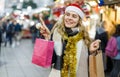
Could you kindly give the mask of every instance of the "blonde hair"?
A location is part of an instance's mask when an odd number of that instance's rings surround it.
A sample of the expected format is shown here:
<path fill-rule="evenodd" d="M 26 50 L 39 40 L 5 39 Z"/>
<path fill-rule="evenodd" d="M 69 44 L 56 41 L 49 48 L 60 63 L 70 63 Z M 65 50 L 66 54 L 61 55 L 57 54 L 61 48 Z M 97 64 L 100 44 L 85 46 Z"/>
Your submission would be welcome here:
<path fill-rule="evenodd" d="M 64 21 L 64 15 L 63 15 L 60 20 L 61 21 L 57 21 L 57 23 L 56 23 L 51 31 L 52 34 L 54 31 L 54 29 L 58 28 L 57 29 L 57 30 L 61 35 L 63 38 L 66 38 L 64 34 L 65 32 L 65 28 L 64 24 L 65 26 Z M 83 34 L 83 41 L 84 39 L 86 46 L 87 44 L 88 48 L 91 42 L 90 37 L 89 39 L 89 35 L 85 28 L 82 24 L 82 19 L 80 19 L 78 24 L 79 30 L 83 32 L 84 36 Z"/>

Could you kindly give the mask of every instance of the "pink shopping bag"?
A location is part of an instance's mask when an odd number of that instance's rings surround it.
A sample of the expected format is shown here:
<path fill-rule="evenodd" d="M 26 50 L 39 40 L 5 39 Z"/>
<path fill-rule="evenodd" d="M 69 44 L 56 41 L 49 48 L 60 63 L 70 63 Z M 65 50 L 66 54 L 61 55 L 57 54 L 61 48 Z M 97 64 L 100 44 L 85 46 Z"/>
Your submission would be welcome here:
<path fill-rule="evenodd" d="M 32 59 L 32 63 L 37 65 L 40 66 L 47 68 L 47 67 L 51 66 L 52 58 L 53 53 L 54 43 L 53 41 L 50 41 L 42 39 L 36 39 L 34 47 Z"/>

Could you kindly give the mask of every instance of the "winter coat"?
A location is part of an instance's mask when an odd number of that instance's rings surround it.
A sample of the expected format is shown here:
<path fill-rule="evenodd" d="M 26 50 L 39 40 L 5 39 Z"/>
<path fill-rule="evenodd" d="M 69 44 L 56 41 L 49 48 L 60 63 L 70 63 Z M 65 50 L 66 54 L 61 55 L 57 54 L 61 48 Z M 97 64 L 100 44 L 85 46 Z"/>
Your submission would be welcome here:
<path fill-rule="evenodd" d="M 83 40 L 82 38 L 80 41 L 79 40 L 76 46 L 77 46 L 77 56 L 76 54 L 77 60 L 76 73 L 76 77 L 88 77 L 88 50 L 87 46 L 86 46 L 84 41 Z M 64 47 L 61 39 L 62 37 L 58 32 L 56 28 L 53 33 L 53 37 L 52 38 L 54 42 L 55 46 L 54 47 L 54 51 L 55 49 L 54 55 L 57 55 L 55 56 L 57 57 L 53 56 L 53 60 L 54 64 L 53 63 L 54 67 L 53 65 L 52 70 L 50 73 L 49 77 L 57 77 L 55 76 L 60 77 L 61 77 L 61 70 L 59 66 L 63 64 L 61 60 L 60 60 L 63 56 L 63 49 Z"/>
<path fill-rule="evenodd" d="M 105 49 L 107 45 L 108 39 L 108 35 L 106 31 L 103 31 L 105 30 L 101 28 L 97 28 L 96 33 L 95 39 L 100 39 L 101 41 L 100 47 L 103 52 L 105 52 Z"/>

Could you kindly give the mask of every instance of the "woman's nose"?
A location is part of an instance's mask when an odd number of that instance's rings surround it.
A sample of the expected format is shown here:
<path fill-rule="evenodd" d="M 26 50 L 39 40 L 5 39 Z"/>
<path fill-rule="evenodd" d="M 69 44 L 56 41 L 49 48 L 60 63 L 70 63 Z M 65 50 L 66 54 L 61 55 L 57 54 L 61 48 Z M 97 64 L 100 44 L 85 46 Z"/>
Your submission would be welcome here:
<path fill-rule="evenodd" d="M 72 16 L 71 15 L 67 18 L 70 20 L 72 20 Z"/>

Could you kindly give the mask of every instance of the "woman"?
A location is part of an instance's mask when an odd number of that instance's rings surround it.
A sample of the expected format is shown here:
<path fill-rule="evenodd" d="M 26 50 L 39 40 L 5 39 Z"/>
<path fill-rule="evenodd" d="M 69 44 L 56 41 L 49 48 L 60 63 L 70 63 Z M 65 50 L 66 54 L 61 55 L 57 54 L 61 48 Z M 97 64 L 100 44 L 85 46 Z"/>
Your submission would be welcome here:
<path fill-rule="evenodd" d="M 117 56 L 116 56 L 112 58 L 113 60 L 113 68 L 111 72 L 110 77 L 120 77 L 119 75 L 120 71 L 120 24 L 118 24 L 116 28 L 116 30 L 114 34 L 113 33 L 114 38 L 115 36 L 117 40 L 117 46 L 118 52 Z"/>
<path fill-rule="evenodd" d="M 54 48 L 55 51 L 53 55 L 53 63 L 52 70 L 49 77 L 81 77 L 88 77 L 88 47 L 91 54 L 99 48 L 99 44 L 100 40 L 96 40 L 96 41 L 90 44 L 90 40 L 87 32 L 82 24 L 82 21 L 85 16 L 84 14 L 78 5 L 74 4 L 72 4 L 65 9 L 65 13 L 60 21 L 57 23 L 56 24 L 51 32 L 51 33 L 45 25 L 40 16 L 40 18 L 42 25 L 41 27 L 40 25 L 40 30 L 41 34 L 45 37 L 46 40 L 49 40 L 51 38 L 54 42 L 55 45 Z"/>

